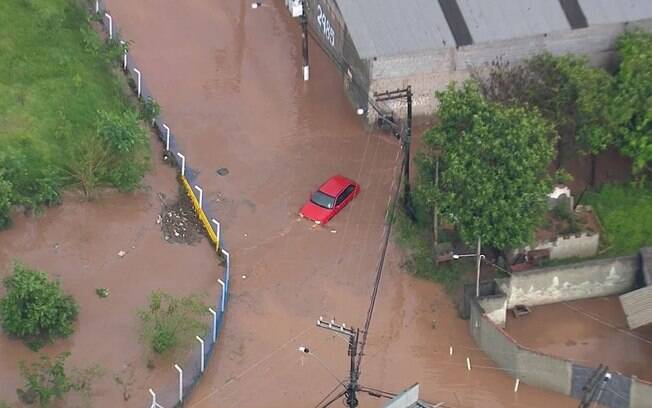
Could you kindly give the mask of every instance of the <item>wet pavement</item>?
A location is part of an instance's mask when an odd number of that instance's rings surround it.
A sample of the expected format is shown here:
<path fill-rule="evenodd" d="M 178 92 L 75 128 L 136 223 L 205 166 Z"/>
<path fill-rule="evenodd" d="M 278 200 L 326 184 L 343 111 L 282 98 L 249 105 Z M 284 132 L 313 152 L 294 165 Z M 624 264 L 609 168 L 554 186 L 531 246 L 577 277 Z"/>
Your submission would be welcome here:
<path fill-rule="evenodd" d="M 603 364 L 627 376 L 635 375 L 643 380 L 652 381 L 652 325 L 633 330 L 628 329 L 626 318 L 617 296 L 590 299 L 532 307 L 529 315 L 516 319 L 509 312 L 506 330 L 514 339 L 524 346 L 543 353 L 568 359 L 584 366 L 593 367 Z"/>
<path fill-rule="evenodd" d="M 198 182 L 204 190 L 204 201 L 222 221 L 224 237 L 233 259 L 232 297 L 220 344 L 188 407 L 312 407 L 333 389 L 348 373 L 347 341 L 314 325 L 319 315 L 359 327 L 364 324 L 382 237 L 384 216 L 400 154 L 396 140 L 389 136 L 365 132 L 342 91 L 342 81 L 331 62 L 311 43 L 311 81 L 301 82 L 299 26 L 282 7 L 283 1 L 266 1 L 262 7 L 252 11 L 249 1 L 167 0 L 110 0 L 107 5 L 126 38 L 132 41 L 131 50 L 147 84 L 157 98 L 192 167 L 200 171 Z M 468 332 L 468 322 L 459 320 L 447 295 L 437 285 L 413 278 L 400 269 L 401 253 L 391 244 L 360 377 L 363 385 L 396 392 L 420 381 L 423 400 L 444 401 L 452 407 L 569 407 L 577 405 L 572 399 L 521 384 L 518 394 L 513 392 L 513 378 L 496 368 L 486 356 L 477 350 Z M 363 191 L 335 220 L 323 228 L 297 218 L 297 211 L 313 189 L 336 172 L 359 181 Z M 382 401 L 361 395 L 361 406 L 380 406 Z M 201 279 L 187 279 L 187 272 L 183 273 L 183 285 L 207 284 Z M 467 372 L 465 360 L 468 355 L 477 367 Z M 308 346 L 314 355 L 298 353 L 298 346 Z M 217 175 L 219 168 L 228 168 L 228 175 Z M 448 352 L 452 344 L 457 352 L 451 357 Z M 173 381 L 156 387 L 174 387 Z"/>
<path fill-rule="evenodd" d="M 160 192 L 172 201 L 176 197 L 178 188 L 174 169 L 158 161 L 162 151 L 158 141 L 152 140 L 154 169 L 145 177 L 143 190 L 132 194 L 104 193 L 94 202 L 83 202 L 71 194 L 67 194 L 63 205 L 46 210 L 42 216 L 32 217 L 16 216 L 14 224 L 9 230 L 0 233 L 0 276 L 7 276 L 13 260 L 19 260 L 31 267 L 39 269 L 60 280 L 64 291 L 73 295 L 80 305 L 80 313 L 74 334 L 66 340 L 59 340 L 41 350 L 52 356 L 64 351 L 71 351 L 70 364 L 81 368 L 96 363 L 103 367 L 105 374 L 95 387 L 93 407 L 144 407 L 148 401 L 147 388 L 165 381 L 174 381 L 174 374 L 169 361 L 160 361 L 158 369 L 151 371 L 145 367 L 144 347 L 139 343 L 137 310 L 147 304 L 147 295 L 154 290 L 163 290 L 178 294 L 204 293 L 209 304 L 217 297 L 217 258 L 206 240 L 194 246 L 167 243 L 163 239 L 160 225 L 155 222 L 161 209 Z M 37 355 L 20 342 L 0 334 L 0 400 L 12 402 L 16 399 L 16 387 L 23 385 L 18 374 L 18 361 L 34 361 Z M 127 363 L 133 365 L 135 378 L 128 403 L 123 403 L 122 392 L 114 381 L 114 374 L 121 372 Z M 96 288 L 109 288 L 110 295 L 102 300 L 95 292 Z M 117 256 L 120 251 L 126 251 L 124 257 Z"/>

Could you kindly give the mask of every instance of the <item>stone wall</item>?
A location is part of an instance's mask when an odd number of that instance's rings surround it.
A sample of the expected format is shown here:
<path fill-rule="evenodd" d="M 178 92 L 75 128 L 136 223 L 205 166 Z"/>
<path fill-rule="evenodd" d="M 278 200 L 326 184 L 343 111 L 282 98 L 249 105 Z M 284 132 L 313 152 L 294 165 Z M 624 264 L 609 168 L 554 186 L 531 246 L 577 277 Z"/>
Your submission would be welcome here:
<path fill-rule="evenodd" d="M 638 256 L 627 256 L 616 258 L 594 260 L 562 266 L 541 268 L 513 274 L 510 278 L 498 281 L 499 287 L 507 296 L 507 309 L 511 308 L 518 304 L 522 304 L 530 306 L 587 298 L 622 294 L 634 288 L 638 269 Z"/>
<path fill-rule="evenodd" d="M 598 254 L 600 235 L 599 233 L 585 232 L 575 235 L 560 236 L 553 240 L 539 242 L 533 249 L 537 250 L 546 249 L 550 249 L 550 259 L 564 259 L 576 257 L 583 258 L 592 257 Z M 528 246 L 523 249 L 528 252 L 531 248 Z"/>
<path fill-rule="evenodd" d="M 486 316 L 495 324 L 504 329 L 506 323 L 507 303 L 507 297 L 504 293 L 490 296 L 480 297 L 478 301 L 483 309 Z"/>

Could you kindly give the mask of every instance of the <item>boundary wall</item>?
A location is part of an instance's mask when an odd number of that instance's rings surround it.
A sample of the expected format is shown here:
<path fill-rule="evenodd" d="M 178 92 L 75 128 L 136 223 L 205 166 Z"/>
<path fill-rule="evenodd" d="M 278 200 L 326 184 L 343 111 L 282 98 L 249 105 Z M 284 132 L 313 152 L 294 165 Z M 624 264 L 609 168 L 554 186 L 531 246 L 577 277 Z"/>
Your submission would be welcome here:
<path fill-rule="evenodd" d="M 226 314 L 229 296 L 231 261 L 230 256 L 220 235 L 220 223 L 210 210 L 203 207 L 203 189 L 195 183 L 197 172 L 191 168 L 190 163 L 183 153 L 177 136 L 166 123 L 164 117 L 161 113 L 154 119 L 153 128 L 164 146 L 168 156 L 179 170 L 178 180 L 191 201 L 196 214 L 212 244 L 215 246 L 218 264 L 224 271 L 217 276 L 216 282 L 222 291 L 209 311 L 212 320 L 206 333 L 202 336 L 196 336 L 197 345 L 184 362 L 172 365 L 169 369 L 178 376 L 178 380 L 171 384 L 157 385 L 149 389 L 151 399 L 150 408 L 161 408 L 182 407 L 201 378 L 217 344 Z M 86 0 L 87 11 L 100 22 L 102 31 L 107 35 L 107 41 L 112 41 L 128 43 L 121 36 L 117 23 L 111 15 L 104 0 Z M 121 58 L 122 68 L 130 86 L 141 102 L 153 97 L 145 82 L 143 72 L 139 70 L 135 60 L 127 50 Z"/>

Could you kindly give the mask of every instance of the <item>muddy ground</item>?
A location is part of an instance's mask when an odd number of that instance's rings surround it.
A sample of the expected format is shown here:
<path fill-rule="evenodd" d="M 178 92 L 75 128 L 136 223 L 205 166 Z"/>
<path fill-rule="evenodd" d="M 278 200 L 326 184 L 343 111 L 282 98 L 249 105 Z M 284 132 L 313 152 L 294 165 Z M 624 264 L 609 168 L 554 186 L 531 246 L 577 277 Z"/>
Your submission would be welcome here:
<path fill-rule="evenodd" d="M 342 91 L 342 80 L 332 64 L 314 43 L 310 43 L 311 80 L 302 82 L 299 24 L 283 9 L 283 1 L 267 1 L 255 11 L 246 0 L 211 1 L 109 0 L 109 6 L 124 35 L 133 42 L 132 51 L 151 90 L 162 105 L 169 125 L 180 135 L 184 153 L 193 167 L 201 171 L 197 182 L 204 190 L 204 201 L 220 219 L 233 262 L 232 296 L 220 346 L 188 407 L 312 407 L 338 384 L 328 370 L 343 379 L 347 372 L 346 342 L 314 326 L 320 315 L 358 326 L 364 323 L 381 241 L 384 215 L 400 150 L 393 136 L 366 133 Z M 362 384 L 395 391 L 420 381 L 423 399 L 446 402 L 455 407 L 569 407 L 577 404 L 566 397 L 524 386 L 515 395 L 512 378 L 496 368 L 475 346 L 468 332 L 468 322 L 457 319 L 453 305 L 437 285 L 412 278 L 400 270 L 401 254 L 391 245 L 362 369 Z M 336 172 L 351 177 L 362 185 L 362 194 L 325 229 L 299 219 L 296 212 L 314 188 Z M 466 356 L 488 368 L 467 371 L 464 362 Z M 303 357 L 296 348 L 308 345 L 317 358 Z M 379 400 L 363 398 L 360 406 L 380 406 Z M 451 344 L 461 351 L 451 358 L 447 353 Z M 216 175 L 219 168 L 229 168 L 229 175 Z"/>
<path fill-rule="evenodd" d="M 12 228 L 0 233 L 0 277 L 7 274 L 14 258 L 46 272 L 52 277 L 60 279 L 63 289 L 74 296 L 81 306 L 74 334 L 66 340 L 59 340 L 41 350 L 51 356 L 64 351 L 71 351 L 70 363 L 80 368 L 98 362 L 106 373 L 95 387 L 94 407 L 148 407 L 148 388 L 174 380 L 174 372 L 170 361 L 157 361 L 155 370 L 147 370 L 144 349 L 139 342 L 136 310 L 147 304 L 147 295 L 153 290 L 162 289 L 176 294 L 205 293 L 207 302 L 216 297 L 217 259 L 209 245 L 171 245 L 165 241 L 157 219 L 162 210 L 161 195 L 174 202 L 178 188 L 174 169 L 155 160 L 153 171 L 145 178 L 143 190 L 131 194 L 105 193 L 95 201 L 83 202 L 74 194 L 67 194 L 63 205 L 46 210 L 42 216 L 32 217 L 16 216 Z M 18 374 L 18 361 L 33 361 L 36 355 L 20 342 L 0 334 L 0 400 L 16 403 L 16 388 L 23 385 Z M 128 366 L 133 367 L 133 384 L 129 387 L 130 399 L 124 402 L 122 389 L 114 381 L 115 374 L 127 379 L 130 370 Z M 160 142 L 153 140 L 152 158 L 161 157 Z M 108 288 L 109 296 L 101 299 L 96 293 L 96 288 Z"/>

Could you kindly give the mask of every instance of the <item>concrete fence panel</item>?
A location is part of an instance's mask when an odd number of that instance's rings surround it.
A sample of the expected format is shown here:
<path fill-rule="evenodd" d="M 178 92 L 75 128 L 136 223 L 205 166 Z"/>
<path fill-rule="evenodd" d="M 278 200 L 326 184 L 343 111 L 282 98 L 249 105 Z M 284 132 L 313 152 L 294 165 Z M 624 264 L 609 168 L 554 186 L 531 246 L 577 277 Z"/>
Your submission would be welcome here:
<path fill-rule="evenodd" d="M 520 347 L 518 351 L 518 377 L 525 383 L 546 389 L 552 390 L 562 394 L 569 395 L 571 388 L 572 364 L 568 361 L 556 358 L 539 353 Z"/>
<path fill-rule="evenodd" d="M 646 382 L 639 379 L 634 376 L 631 381 L 630 387 L 630 408 L 648 408 L 652 406 L 652 383 Z"/>

